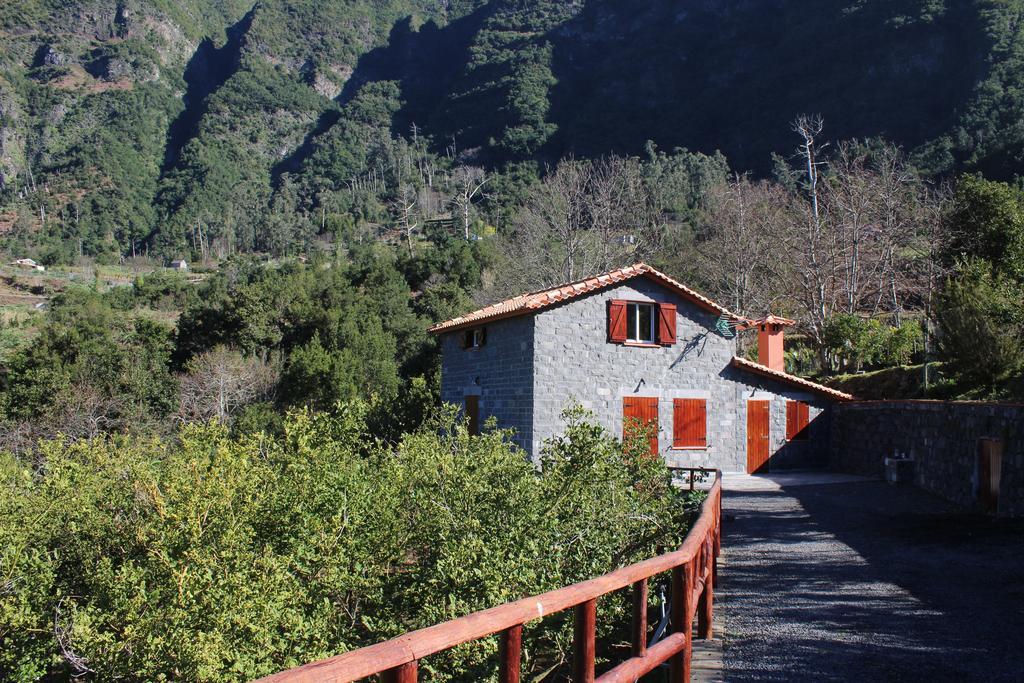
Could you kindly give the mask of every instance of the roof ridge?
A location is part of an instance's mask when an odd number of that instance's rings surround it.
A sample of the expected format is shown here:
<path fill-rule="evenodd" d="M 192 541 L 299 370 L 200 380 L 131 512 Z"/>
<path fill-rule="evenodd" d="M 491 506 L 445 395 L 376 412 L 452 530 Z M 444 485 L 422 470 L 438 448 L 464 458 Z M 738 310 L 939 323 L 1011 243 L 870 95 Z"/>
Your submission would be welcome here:
<path fill-rule="evenodd" d="M 584 294 L 596 291 L 641 275 L 649 275 L 691 300 L 699 306 L 729 317 L 741 318 L 724 307 L 642 261 L 621 268 L 528 292 L 490 304 L 474 311 L 438 323 L 428 328 L 431 333 L 456 330 L 474 324 L 530 313 Z"/>

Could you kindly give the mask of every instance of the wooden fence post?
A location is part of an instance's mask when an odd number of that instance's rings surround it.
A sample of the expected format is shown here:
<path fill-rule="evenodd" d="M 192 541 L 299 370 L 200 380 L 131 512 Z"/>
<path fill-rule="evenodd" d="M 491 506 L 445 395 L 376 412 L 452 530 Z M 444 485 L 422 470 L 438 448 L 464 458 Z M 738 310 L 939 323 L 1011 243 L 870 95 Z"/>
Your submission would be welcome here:
<path fill-rule="evenodd" d="M 671 610 L 671 622 L 674 633 L 684 633 L 685 643 L 684 648 L 670 659 L 669 683 L 689 683 L 690 677 L 692 646 L 692 624 L 690 620 L 690 609 L 692 585 L 691 561 L 672 569 Z"/>
<path fill-rule="evenodd" d="M 643 656 L 647 649 L 647 620 L 648 598 L 648 579 L 643 579 L 633 584 L 632 599 L 633 614 L 632 629 L 632 657 Z"/>
<path fill-rule="evenodd" d="M 418 675 L 418 663 L 415 661 L 385 671 L 382 676 L 384 683 L 417 683 Z"/>
<path fill-rule="evenodd" d="M 573 683 L 593 683 L 595 679 L 595 648 L 596 626 L 596 599 L 592 599 L 576 606 L 575 611 L 574 638 L 574 672 Z"/>
<path fill-rule="evenodd" d="M 706 564 L 700 569 L 706 576 L 698 603 L 698 637 L 705 640 L 711 639 L 713 635 L 713 601 L 714 571 L 713 567 L 714 559 L 714 553 L 712 539 L 708 536 L 708 551 L 705 558 Z"/>
<path fill-rule="evenodd" d="M 500 662 L 499 667 L 500 683 L 519 683 L 520 679 L 522 631 L 522 625 L 517 625 L 503 631 L 500 636 L 499 645 L 499 654 Z"/>

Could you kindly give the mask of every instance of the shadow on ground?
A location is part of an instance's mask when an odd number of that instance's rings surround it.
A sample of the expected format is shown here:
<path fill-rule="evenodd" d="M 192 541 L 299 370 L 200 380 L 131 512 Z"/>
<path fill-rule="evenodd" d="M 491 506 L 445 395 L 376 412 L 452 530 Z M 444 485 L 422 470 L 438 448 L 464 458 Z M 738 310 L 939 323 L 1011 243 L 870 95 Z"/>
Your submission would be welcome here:
<path fill-rule="evenodd" d="M 724 535 L 729 570 L 722 575 L 722 587 L 727 593 L 725 668 L 726 680 L 1013 681 L 1024 675 L 1020 652 L 1024 620 L 1024 524 L 956 514 L 947 504 L 915 489 L 894 488 L 880 481 L 787 487 L 777 491 L 734 491 L 726 493 Z"/>

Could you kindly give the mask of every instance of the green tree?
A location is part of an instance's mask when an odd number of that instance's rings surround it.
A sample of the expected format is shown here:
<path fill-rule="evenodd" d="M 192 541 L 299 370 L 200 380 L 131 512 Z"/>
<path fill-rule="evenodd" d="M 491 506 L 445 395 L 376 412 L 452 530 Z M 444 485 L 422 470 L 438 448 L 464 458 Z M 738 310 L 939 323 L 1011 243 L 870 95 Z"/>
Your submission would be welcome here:
<path fill-rule="evenodd" d="M 1004 183 L 987 180 L 979 175 L 965 175 L 960 178 L 955 192 L 953 205 L 948 217 L 948 241 L 943 250 L 947 264 L 954 265 L 963 259 L 974 258 L 984 259 L 1000 270 L 1019 279 L 1024 279 L 1024 197 L 1019 189 Z"/>
<path fill-rule="evenodd" d="M 992 396 L 1007 391 L 1007 383 L 1020 378 L 1024 370 L 1024 286 L 985 261 L 974 259 L 966 263 L 958 274 L 950 278 L 940 296 L 936 311 L 941 330 L 938 340 L 939 355 L 959 381 L 963 390 L 978 397 Z"/>
<path fill-rule="evenodd" d="M 38 422 L 45 433 L 59 431 L 73 435 L 86 435 L 105 430 L 141 429 L 160 421 L 174 411 L 177 401 L 177 384 L 170 371 L 172 332 L 167 326 L 144 318 L 116 314 L 102 295 L 83 289 L 73 289 L 58 297 L 33 343 L 20 350 L 9 361 L 0 399 L 4 414 L 11 419 Z"/>

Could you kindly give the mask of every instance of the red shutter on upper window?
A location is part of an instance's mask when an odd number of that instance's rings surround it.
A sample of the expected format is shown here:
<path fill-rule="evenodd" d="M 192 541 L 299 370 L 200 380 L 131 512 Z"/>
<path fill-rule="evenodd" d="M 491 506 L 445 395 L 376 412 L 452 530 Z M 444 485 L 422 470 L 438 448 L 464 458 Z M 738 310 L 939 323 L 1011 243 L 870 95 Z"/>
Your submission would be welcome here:
<path fill-rule="evenodd" d="M 658 344 L 669 346 L 676 344 L 676 306 L 672 304 L 663 303 L 658 305 L 659 318 L 658 331 Z"/>
<path fill-rule="evenodd" d="M 705 399 L 675 399 L 673 403 L 673 448 L 703 448 L 707 446 L 706 430 L 707 420 Z"/>
<path fill-rule="evenodd" d="M 803 401 L 787 400 L 786 423 L 786 436 L 787 440 L 804 440 L 808 438 L 807 428 L 809 424 L 809 405 Z"/>
<path fill-rule="evenodd" d="M 608 311 L 608 337 L 610 342 L 617 343 L 625 343 L 627 336 L 627 302 L 619 300 L 613 300 L 609 302 Z"/>

